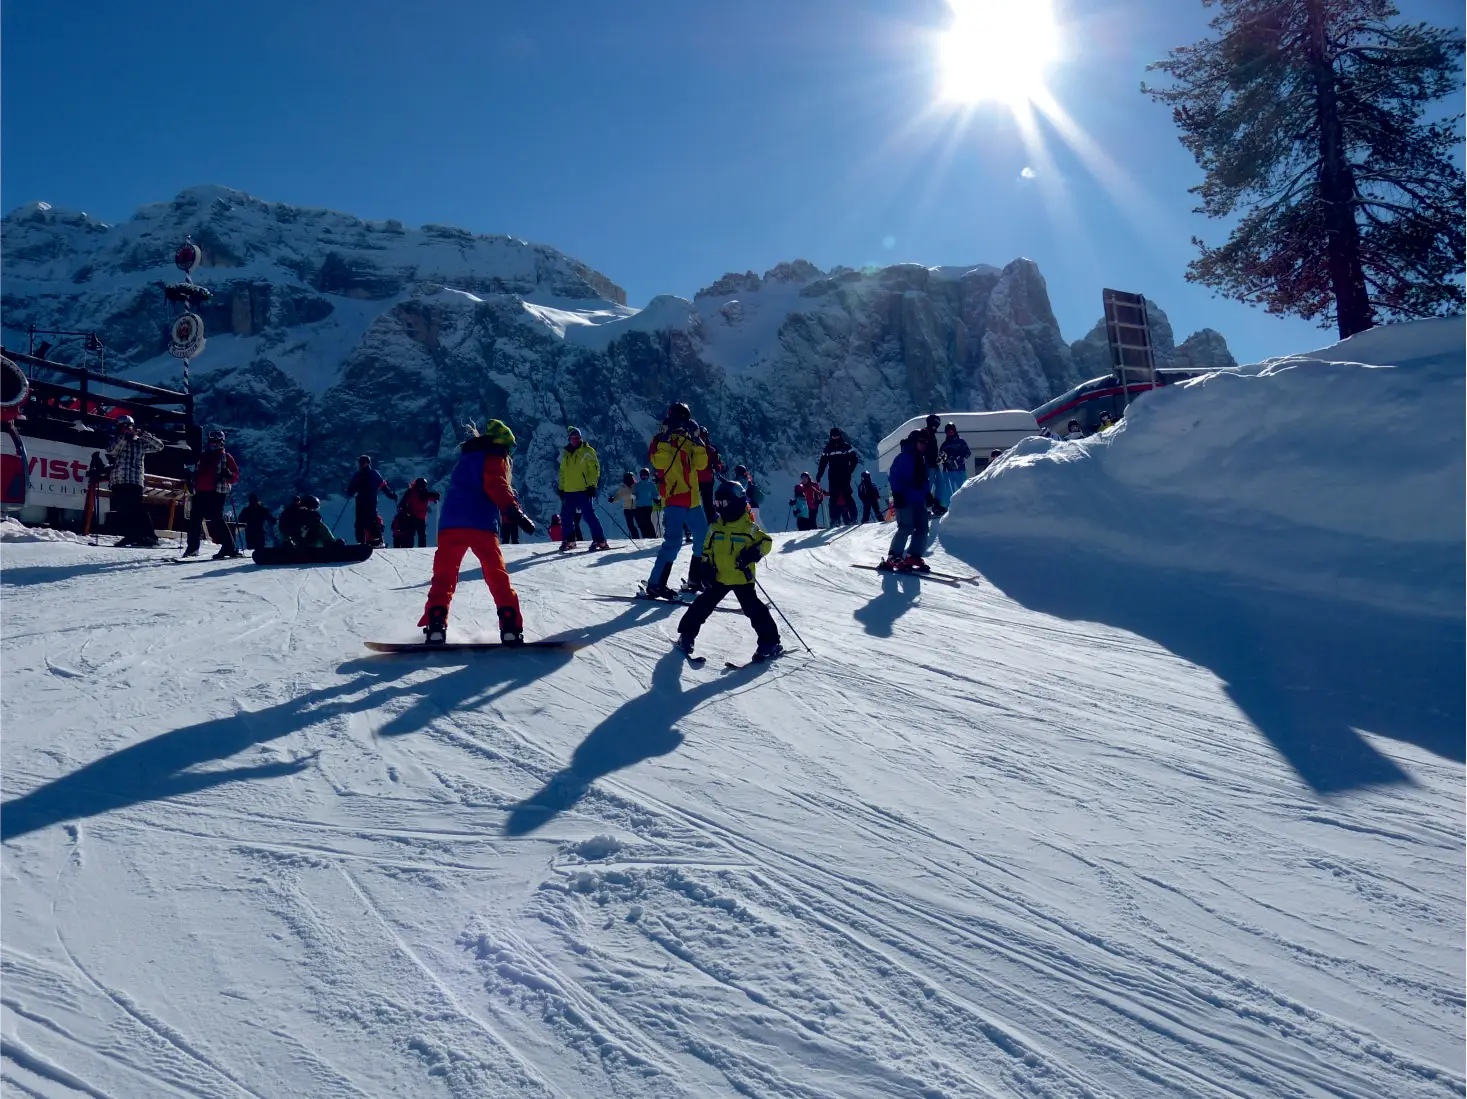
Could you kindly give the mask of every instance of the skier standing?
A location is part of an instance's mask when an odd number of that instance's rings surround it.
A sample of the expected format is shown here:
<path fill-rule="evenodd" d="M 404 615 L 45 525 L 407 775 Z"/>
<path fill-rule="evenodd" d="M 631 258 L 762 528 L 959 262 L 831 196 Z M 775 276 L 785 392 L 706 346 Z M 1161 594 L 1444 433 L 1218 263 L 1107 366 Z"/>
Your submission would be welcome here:
<path fill-rule="evenodd" d="M 649 540 L 658 536 L 652 519 L 654 508 L 660 504 L 657 483 L 652 480 L 650 470 L 644 466 L 640 471 L 638 480 L 633 487 L 635 504 L 635 519 L 640 536 Z"/>
<path fill-rule="evenodd" d="M 794 489 L 794 496 L 790 505 L 796 509 L 797 530 L 817 530 L 819 506 L 826 496 L 817 483 L 811 479 L 811 474 L 807 471 L 801 473 L 799 481 Z"/>
<path fill-rule="evenodd" d="M 145 455 L 163 450 L 165 444 L 155 436 L 137 427 L 132 415 L 122 415 L 117 422 L 118 435 L 108 449 L 108 456 L 112 464 L 110 474 L 112 507 L 118 512 L 123 535 L 117 546 L 156 547 L 159 543 L 150 518 L 143 503 L 143 486 L 145 482 Z"/>
<path fill-rule="evenodd" d="M 852 491 L 851 479 L 861 457 L 845 438 L 840 429 L 831 428 L 829 440 L 820 457 L 815 478 L 817 482 L 828 472 L 831 526 L 855 522 L 855 503 Z"/>
<path fill-rule="evenodd" d="M 562 524 L 563 540 L 560 548 L 564 551 L 574 547 L 580 514 L 584 516 L 592 536 L 591 551 L 610 549 L 596 513 L 594 503 L 599 484 L 600 471 L 599 460 L 593 447 L 585 443 L 578 429 L 572 425 L 567 432 L 567 443 L 560 455 L 558 487 L 562 498 Z"/>
<path fill-rule="evenodd" d="M 276 525 L 276 519 L 260 501 L 258 495 L 252 493 L 248 497 L 248 505 L 238 514 L 239 521 L 244 525 L 247 544 L 247 548 L 254 550 L 266 547 L 265 524 Z"/>
<path fill-rule="evenodd" d="M 355 499 L 355 536 L 358 544 L 381 544 L 382 519 L 377 512 L 377 497 L 379 492 L 397 502 L 398 496 L 372 465 L 370 456 L 365 454 L 358 457 L 358 469 L 350 480 L 346 489 L 346 495 Z"/>
<path fill-rule="evenodd" d="M 635 538 L 638 530 L 636 519 L 636 495 L 635 488 L 638 478 L 630 471 L 626 471 L 621 485 L 607 498 L 609 503 L 621 503 L 623 509 L 625 528 L 629 536 Z"/>
<path fill-rule="evenodd" d="M 183 558 L 198 556 L 205 521 L 210 522 L 211 532 L 221 548 L 213 557 L 220 559 L 240 557 L 230 528 L 224 517 L 224 507 L 230 486 L 239 479 L 239 471 L 236 461 L 225 449 L 225 436 L 221 430 L 210 431 L 203 453 L 197 458 L 193 474 L 193 499 L 188 531 L 188 541 Z"/>
<path fill-rule="evenodd" d="M 535 525 L 524 517 L 511 484 L 514 434 L 502 421 L 490 420 L 481 435 L 471 426 L 450 480 L 440 513 L 438 541 L 428 595 L 419 625 L 424 628 L 425 645 L 444 644 L 450 605 L 455 592 L 464 555 L 471 549 L 480 562 L 498 613 L 501 642 L 512 646 L 523 642 L 523 623 L 518 596 L 509 579 L 498 537 L 503 526 L 512 523 L 533 534 Z"/>
<path fill-rule="evenodd" d="M 701 590 L 702 570 L 698 553 L 708 529 L 700 491 L 699 473 L 707 467 L 708 455 L 698 438 L 698 429 L 686 404 L 679 402 L 669 407 L 662 431 L 653 440 L 649 448 L 651 467 L 656 471 L 663 508 L 663 539 L 644 590 L 649 597 L 677 598 L 668 583 L 673 565 L 682 546 L 685 529 L 693 535 L 695 549 L 686 586 L 687 590 Z"/>
<path fill-rule="evenodd" d="M 893 497 L 898 527 L 889 548 L 887 559 L 877 566 L 883 570 L 930 571 L 923 558 L 928 530 L 926 455 L 927 433 L 914 430 L 901 445 L 901 451 L 893 462 L 888 475 Z"/>
<path fill-rule="evenodd" d="M 714 520 L 714 486 L 715 474 L 722 474 L 725 468 L 719 450 L 710 440 L 708 427 L 702 425 L 698 432 L 698 439 L 707 454 L 707 466 L 698 473 L 700 493 L 706 521 L 710 523 Z"/>
<path fill-rule="evenodd" d="M 431 504 L 440 500 L 440 494 L 429 489 L 426 478 L 418 477 L 404 492 L 399 503 L 398 514 L 393 523 L 394 548 L 411 548 L 415 544 L 427 547 L 426 521 Z"/>
<path fill-rule="evenodd" d="M 748 506 L 755 523 L 759 523 L 759 508 L 762 504 L 763 494 L 749 469 L 744 464 L 739 464 L 734 467 L 734 479 L 740 482 L 745 490 Z"/>
<path fill-rule="evenodd" d="M 872 479 L 869 471 L 863 471 L 860 484 L 857 488 L 857 494 L 862 506 L 861 523 L 881 520 L 881 514 L 879 506 L 880 494 Z"/>
<path fill-rule="evenodd" d="M 945 437 L 939 449 L 941 476 L 939 482 L 938 504 L 942 512 L 946 511 L 953 495 L 966 480 L 966 463 L 971 454 L 971 449 L 966 441 L 961 438 L 954 423 L 950 422 L 944 427 Z"/>
<path fill-rule="evenodd" d="M 752 659 L 760 663 L 783 652 L 778 631 L 768 608 L 758 599 L 754 576 L 758 561 L 770 552 L 773 539 L 756 525 L 748 509 L 745 492 L 739 482 L 730 480 L 722 484 L 715 493 L 715 520 L 706 533 L 702 548 L 704 571 L 709 578 L 705 588 L 680 619 L 677 647 L 688 656 L 692 656 L 698 631 L 726 595 L 732 591 L 756 631 L 757 647 Z"/>

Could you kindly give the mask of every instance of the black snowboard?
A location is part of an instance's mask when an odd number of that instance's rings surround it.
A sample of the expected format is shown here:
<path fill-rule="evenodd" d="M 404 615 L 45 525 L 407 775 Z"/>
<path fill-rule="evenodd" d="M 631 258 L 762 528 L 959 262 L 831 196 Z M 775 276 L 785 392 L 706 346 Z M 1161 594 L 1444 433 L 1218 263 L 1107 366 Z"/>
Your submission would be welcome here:
<path fill-rule="evenodd" d="M 302 548 L 285 546 L 263 547 L 252 552 L 255 564 L 265 566 L 315 564 L 338 564 L 364 561 L 371 556 L 372 547 L 368 545 L 345 544 L 337 546 Z"/>

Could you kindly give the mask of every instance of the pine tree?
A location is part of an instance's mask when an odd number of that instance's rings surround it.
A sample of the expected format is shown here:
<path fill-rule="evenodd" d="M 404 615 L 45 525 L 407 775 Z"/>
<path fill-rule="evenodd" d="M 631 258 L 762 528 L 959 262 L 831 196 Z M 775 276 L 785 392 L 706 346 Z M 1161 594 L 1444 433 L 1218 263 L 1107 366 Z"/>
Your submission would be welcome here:
<path fill-rule="evenodd" d="M 1342 339 L 1373 326 L 1379 317 L 1410 318 L 1460 312 L 1463 302 L 1464 174 L 1457 164 L 1459 115 L 1443 118 L 1434 104 L 1461 90 L 1462 32 L 1389 22 L 1400 14 L 1391 0 L 1202 0 L 1223 10 L 1211 22 L 1215 36 L 1174 51 L 1149 67 L 1171 77 L 1168 88 L 1142 87 L 1143 92 L 1171 106 L 1183 142 L 1205 173 L 1197 212 L 1216 218 L 1242 213 L 1226 244 L 1215 248 L 1193 238 L 1202 255 L 1189 265 L 1187 278 L 1238 300 L 1265 305 L 1269 312 L 1337 322 Z"/>

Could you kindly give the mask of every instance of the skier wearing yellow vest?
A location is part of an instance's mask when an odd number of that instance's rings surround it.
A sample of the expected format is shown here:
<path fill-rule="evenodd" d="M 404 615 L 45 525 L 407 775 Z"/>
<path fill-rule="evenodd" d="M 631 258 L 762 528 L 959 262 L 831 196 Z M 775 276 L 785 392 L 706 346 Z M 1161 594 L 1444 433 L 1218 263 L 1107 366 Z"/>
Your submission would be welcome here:
<path fill-rule="evenodd" d="M 678 600 L 678 594 L 668 584 L 672 567 L 681 548 L 685 528 L 692 534 L 694 547 L 701 547 L 708 528 L 708 521 L 701 503 L 699 472 L 708 466 L 708 454 L 698 439 L 698 429 L 686 404 L 678 402 L 669 407 L 662 429 L 649 446 L 649 463 L 657 480 L 663 505 L 663 540 L 642 595 Z M 701 558 L 695 557 L 690 566 L 687 590 L 702 590 Z"/>
<path fill-rule="evenodd" d="M 600 470 L 599 461 L 593 447 L 585 443 L 578 429 L 573 426 L 568 428 L 568 442 L 561 452 L 558 485 L 562 501 L 561 527 L 563 540 L 559 549 L 566 551 L 574 548 L 577 513 L 582 514 L 588 523 L 592 538 L 591 551 L 610 549 L 596 514 L 595 499 L 599 484 Z"/>
<path fill-rule="evenodd" d="M 767 606 L 759 600 L 755 586 L 754 573 L 758 561 L 770 552 L 773 539 L 756 525 L 748 508 L 745 490 L 737 481 L 729 480 L 720 485 L 714 496 L 715 521 L 708 530 L 702 548 L 706 586 L 679 622 L 677 647 L 687 656 L 692 657 L 697 633 L 728 592 L 733 592 L 756 632 L 757 648 L 751 660 L 762 663 L 783 652 L 778 630 Z"/>

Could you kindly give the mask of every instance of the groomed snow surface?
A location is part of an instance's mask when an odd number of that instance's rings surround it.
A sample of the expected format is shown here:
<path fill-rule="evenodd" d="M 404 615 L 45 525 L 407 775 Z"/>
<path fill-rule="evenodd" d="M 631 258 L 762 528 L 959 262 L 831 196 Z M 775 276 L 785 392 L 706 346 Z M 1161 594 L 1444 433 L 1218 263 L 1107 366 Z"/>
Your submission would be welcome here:
<path fill-rule="evenodd" d="M 1119 432 L 1078 444 L 1027 444 L 959 493 L 932 564 L 982 581 L 957 585 L 850 569 L 879 557 L 891 527 L 783 536 L 760 573 L 765 586 L 814 649 L 738 672 L 754 641 L 738 614 L 715 614 L 701 636 L 702 670 L 671 651 L 677 608 L 624 601 L 650 563 L 632 547 L 568 558 L 532 545 L 507 550 L 532 635 L 585 640 L 581 651 L 399 657 L 367 654 L 363 639 L 408 639 L 421 607 L 432 551 L 385 551 L 357 567 L 263 569 L 243 561 L 170 565 L 164 553 L 49 541 L 3 541 L 3 980 L 0 1075 L 6 1096 L 786 1096 L 801 1097 L 1462 1096 L 1464 1085 L 1463 689 L 1461 323 L 1172 390 L 1146 397 Z M 464 637 L 492 631 L 494 614 L 477 572 L 465 565 L 452 628 Z M 1333 430 L 1305 431 L 1304 402 Z"/>

